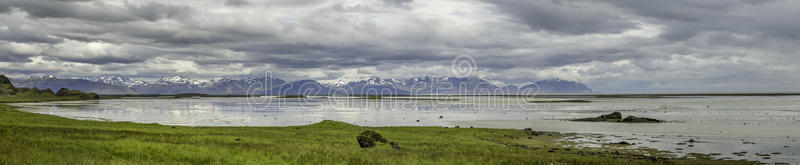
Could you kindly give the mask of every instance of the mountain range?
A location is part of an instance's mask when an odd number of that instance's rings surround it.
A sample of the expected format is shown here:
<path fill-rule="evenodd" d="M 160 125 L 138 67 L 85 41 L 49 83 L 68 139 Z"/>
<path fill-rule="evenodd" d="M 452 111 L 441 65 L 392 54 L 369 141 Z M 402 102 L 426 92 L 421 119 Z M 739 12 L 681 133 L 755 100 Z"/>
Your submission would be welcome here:
<path fill-rule="evenodd" d="M 321 81 L 311 80 L 286 81 L 279 78 L 270 77 L 230 78 L 203 80 L 194 80 L 180 76 L 164 77 L 154 81 L 134 80 L 121 76 L 97 77 L 88 77 L 73 79 L 60 79 L 53 76 L 47 76 L 11 80 L 16 86 L 25 87 L 36 87 L 40 89 L 49 88 L 53 89 L 66 88 L 105 94 L 167 94 L 198 93 L 218 95 L 240 95 L 244 94 L 269 95 L 329 95 L 336 94 L 359 95 L 410 95 L 419 94 L 424 95 L 433 94 L 488 95 L 528 95 L 540 93 L 592 93 L 591 89 L 584 84 L 572 81 L 555 79 L 536 81 L 519 86 L 496 83 L 477 77 L 435 77 L 427 76 L 404 79 L 386 79 L 378 77 L 370 77 Z"/>

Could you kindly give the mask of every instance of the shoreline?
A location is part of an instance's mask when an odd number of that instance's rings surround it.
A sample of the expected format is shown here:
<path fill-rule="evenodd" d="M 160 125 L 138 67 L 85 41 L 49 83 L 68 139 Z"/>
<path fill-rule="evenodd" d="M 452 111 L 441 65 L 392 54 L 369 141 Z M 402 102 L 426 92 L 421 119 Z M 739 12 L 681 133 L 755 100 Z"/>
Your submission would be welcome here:
<path fill-rule="evenodd" d="M 524 131 L 515 129 L 466 128 L 447 128 L 431 126 L 393 127 L 363 127 L 341 122 L 328 121 L 302 126 L 274 127 L 190 127 L 120 122 L 87 121 L 19 111 L 5 104 L 0 104 L 2 125 L 2 132 L 18 134 L 34 134 L 39 136 L 27 136 L 21 137 L 5 134 L 0 136 L 4 141 L 25 143 L 7 143 L 0 148 L 7 150 L 18 150 L 8 145 L 24 145 L 18 149 L 37 150 L 38 159 L 18 158 L 27 156 L 17 154 L 4 156 L 0 161 L 22 163 L 13 160 L 49 160 L 45 164 L 57 162 L 73 162 L 78 160 L 62 159 L 64 155 L 73 155 L 80 158 L 90 155 L 92 162 L 115 162 L 121 160 L 144 163 L 154 161 L 131 159 L 125 155 L 108 155 L 92 152 L 92 148 L 105 152 L 109 150 L 116 151 L 115 146 L 126 144 L 139 149 L 128 154 L 147 154 L 174 163 L 183 162 L 174 160 L 175 156 L 156 156 L 152 154 L 180 155 L 185 154 L 201 154 L 193 156 L 184 155 L 191 159 L 209 160 L 238 164 L 231 159 L 189 151 L 178 153 L 171 151 L 165 153 L 142 150 L 146 146 L 159 148 L 166 147 L 182 150 L 193 148 L 192 151 L 210 149 L 219 150 L 223 153 L 234 153 L 244 140 L 253 144 L 272 144 L 259 148 L 244 148 L 252 151 L 239 154 L 249 155 L 271 150 L 273 156 L 289 154 L 278 158 L 271 158 L 267 162 L 304 163 L 376 163 L 403 162 L 400 160 L 415 160 L 412 164 L 425 163 L 488 163 L 513 162 L 530 164 L 566 162 L 589 164 L 614 164 L 635 162 L 644 163 L 713 164 L 749 164 L 753 162 L 741 161 L 717 160 L 706 158 L 679 158 L 666 155 L 656 156 L 643 156 L 652 154 L 659 155 L 657 151 L 642 149 L 616 149 L 612 148 L 586 149 L 564 146 L 556 140 L 567 135 L 553 132 L 554 136 L 528 136 Z M 381 145 L 373 149 L 359 149 L 354 138 L 358 131 L 375 130 L 388 139 L 398 142 L 403 149 L 397 150 Z M 79 145 L 90 149 L 73 148 L 68 150 L 54 151 L 38 145 L 45 137 L 56 143 L 50 145 L 60 146 L 64 144 Z M 360 158 L 368 150 L 372 154 L 379 154 L 379 158 L 367 159 Z M 316 155 L 311 158 L 298 159 L 303 155 Z M 431 152 L 440 154 L 440 156 L 430 157 Z M 196 143 L 199 137 L 205 137 L 200 143 Z M 32 144 L 40 147 L 24 146 L 26 144 Z M 245 160 L 256 158 L 244 156 Z M 87 132 L 77 134 L 67 132 Z M 101 138 L 109 136 L 113 139 Z M 74 139 L 75 135 L 82 138 Z M 120 133 L 129 135 L 119 136 Z M 65 132 L 56 134 L 52 132 Z"/>

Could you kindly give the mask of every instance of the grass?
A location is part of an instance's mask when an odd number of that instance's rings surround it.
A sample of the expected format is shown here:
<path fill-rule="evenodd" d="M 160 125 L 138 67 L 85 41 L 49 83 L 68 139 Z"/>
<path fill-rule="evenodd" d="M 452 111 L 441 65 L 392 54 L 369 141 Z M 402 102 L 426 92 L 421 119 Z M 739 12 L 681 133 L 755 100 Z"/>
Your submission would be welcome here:
<path fill-rule="evenodd" d="M 555 140 L 568 135 L 554 133 L 550 136 L 542 135 L 530 137 L 521 130 L 503 129 L 424 127 L 362 127 L 335 121 L 323 121 L 312 125 L 283 127 L 190 127 L 120 122 L 85 121 L 19 111 L 6 104 L 0 104 L 0 164 L 752 164 L 752 162 L 702 159 L 677 159 L 664 156 L 651 160 L 641 156 L 642 152 L 660 155 L 650 150 L 584 149 L 563 147 Z M 402 149 L 393 149 L 387 144 L 381 143 L 375 148 L 360 148 L 355 137 L 364 130 L 373 130 L 383 135 L 387 140 L 399 143 Z M 604 155 L 614 151 L 622 152 L 624 155 Z"/>
<path fill-rule="evenodd" d="M 0 103 L 7 103 L 28 102 L 32 102 L 53 101 L 61 101 L 76 100 L 80 100 L 79 96 L 66 96 L 44 95 L 37 95 L 17 94 L 19 95 L 1 96 L 0 97 Z"/>

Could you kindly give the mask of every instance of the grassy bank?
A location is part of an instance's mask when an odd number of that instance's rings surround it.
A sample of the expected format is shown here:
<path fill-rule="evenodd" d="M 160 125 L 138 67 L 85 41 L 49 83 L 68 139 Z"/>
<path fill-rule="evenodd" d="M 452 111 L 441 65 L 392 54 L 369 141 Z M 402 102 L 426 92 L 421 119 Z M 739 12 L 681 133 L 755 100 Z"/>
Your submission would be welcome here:
<path fill-rule="evenodd" d="M 28 102 L 34 102 L 53 101 L 64 101 L 77 100 L 81 100 L 79 96 L 66 96 L 44 95 L 12 95 L 10 96 L 0 96 L 0 103 L 7 103 Z"/>
<path fill-rule="evenodd" d="M 362 127 L 335 121 L 324 121 L 313 125 L 286 127 L 188 127 L 122 122 L 106 122 L 77 120 L 14 110 L 11 106 L 0 103 L 0 164 L 477 164 L 546 164 L 555 163 L 578 164 L 745 164 L 749 162 L 700 159 L 667 159 L 663 156 L 643 156 L 642 153 L 660 154 L 646 150 L 598 149 L 591 150 L 561 147 L 555 140 L 566 135 L 559 134 L 531 136 L 520 130 L 501 129 L 423 127 Z M 394 149 L 382 143 L 375 148 L 360 148 L 354 137 L 364 130 L 374 130 L 390 141 L 398 142 L 402 149 Z M 615 150 L 622 154 L 613 154 Z"/>

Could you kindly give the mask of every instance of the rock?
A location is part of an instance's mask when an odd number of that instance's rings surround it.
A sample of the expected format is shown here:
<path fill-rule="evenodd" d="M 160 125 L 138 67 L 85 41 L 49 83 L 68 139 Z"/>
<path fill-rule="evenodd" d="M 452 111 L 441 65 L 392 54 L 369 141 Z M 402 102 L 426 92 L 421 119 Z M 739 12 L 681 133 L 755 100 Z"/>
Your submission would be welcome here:
<path fill-rule="evenodd" d="M 533 130 L 531 129 L 533 128 L 527 128 L 523 129 L 524 132 L 529 135 L 537 136 L 543 133 L 541 132 L 537 132 Z"/>
<path fill-rule="evenodd" d="M 400 149 L 400 147 L 398 143 L 394 142 L 390 142 L 391 147 L 395 149 Z"/>
<path fill-rule="evenodd" d="M 366 137 L 362 136 L 357 136 L 357 140 L 361 148 L 368 148 L 375 147 L 375 141 L 373 141 Z"/>
<path fill-rule="evenodd" d="M 376 132 L 368 130 L 363 132 L 359 135 L 357 136 L 357 140 L 361 147 L 364 148 L 368 148 L 375 147 L 376 143 L 374 142 L 380 142 L 387 143 L 388 141 L 381 136 L 381 135 Z"/>
<path fill-rule="evenodd" d="M 602 115 L 598 118 L 609 119 L 622 119 L 622 116 L 620 112 L 613 112 L 613 113 L 605 115 Z"/>
<path fill-rule="evenodd" d="M 570 121 L 578 121 L 599 122 L 614 122 L 635 123 L 654 123 L 663 122 L 663 121 L 655 119 L 649 118 L 637 117 L 633 116 L 629 116 L 623 119 L 621 113 L 617 112 L 612 112 L 614 113 L 598 116 L 600 117 L 583 118 L 573 119 Z"/>
<path fill-rule="evenodd" d="M 638 117 L 632 116 L 628 116 L 622 120 L 622 122 L 639 123 L 652 123 L 663 122 L 663 121 L 655 119 L 649 118 Z"/>
<path fill-rule="evenodd" d="M 631 143 L 624 141 L 620 141 L 620 142 L 615 143 L 611 143 L 609 144 L 623 145 L 631 145 Z"/>

